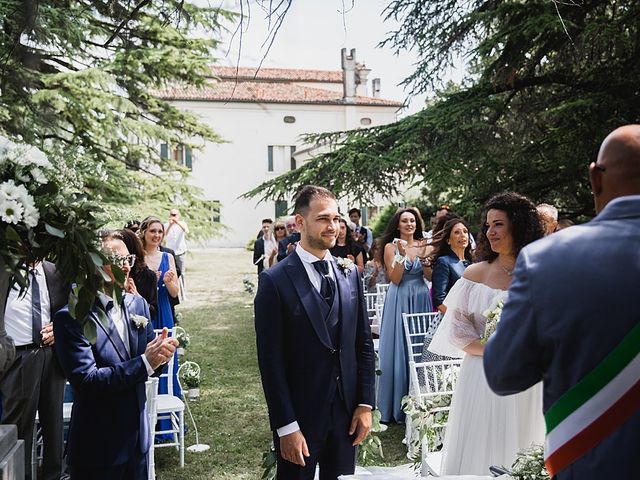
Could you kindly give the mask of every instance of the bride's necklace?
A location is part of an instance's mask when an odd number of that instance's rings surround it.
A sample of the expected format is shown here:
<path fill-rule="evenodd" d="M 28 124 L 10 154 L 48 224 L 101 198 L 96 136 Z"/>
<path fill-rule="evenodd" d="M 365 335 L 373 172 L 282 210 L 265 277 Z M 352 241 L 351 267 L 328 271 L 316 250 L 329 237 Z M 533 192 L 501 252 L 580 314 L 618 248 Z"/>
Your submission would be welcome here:
<path fill-rule="evenodd" d="M 510 269 L 506 267 L 498 260 L 497 259 L 497 263 L 507 276 L 512 276 L 515 266 L 514 267 Z"/>

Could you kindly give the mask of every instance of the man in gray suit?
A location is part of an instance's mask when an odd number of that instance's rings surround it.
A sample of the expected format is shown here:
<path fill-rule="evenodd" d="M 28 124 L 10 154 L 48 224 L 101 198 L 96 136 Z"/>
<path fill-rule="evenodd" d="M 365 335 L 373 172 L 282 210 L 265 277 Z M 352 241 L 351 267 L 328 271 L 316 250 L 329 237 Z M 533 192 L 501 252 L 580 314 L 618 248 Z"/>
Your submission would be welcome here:
<path fill-rule="evenodd" d="M 640 125 L 628 125 L 615 130 L 603 142 L 596 161 L 590 164 L 589 173 L 597 217 L 587 224 L 571 227 L 525 247 L 519 255 L 509 293 L 497 331 L 487 345 L 484 354 L 484 365 L 488 384 L 497 394 L 508 395 L 523 391 L 541 380 L 544 384 L 544 408 L 547 433 L 545 444 L 545 463 L 550 474 L 558 480 L 582 480 L 612 478 L 638 478 L 640 471 L 640 310 L 638 305 L 640 290 Z"/>

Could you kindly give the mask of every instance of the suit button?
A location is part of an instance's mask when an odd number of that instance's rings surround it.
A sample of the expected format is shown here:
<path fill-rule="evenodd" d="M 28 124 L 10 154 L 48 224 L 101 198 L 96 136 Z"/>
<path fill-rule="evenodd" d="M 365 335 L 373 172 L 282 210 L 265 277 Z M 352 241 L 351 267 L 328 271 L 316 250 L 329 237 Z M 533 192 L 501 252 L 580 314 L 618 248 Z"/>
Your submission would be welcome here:
<path fill-rule="evenodd" d="M 333 355 L 337 352 L 336 351 L 335 349 L 331 349 L 330 352 L 331 355 Z"/>
<path fill-rule="evenodd" d="M 339 381 L 340 380 L 340 376 L 336 376 L 336 381 Z"/>

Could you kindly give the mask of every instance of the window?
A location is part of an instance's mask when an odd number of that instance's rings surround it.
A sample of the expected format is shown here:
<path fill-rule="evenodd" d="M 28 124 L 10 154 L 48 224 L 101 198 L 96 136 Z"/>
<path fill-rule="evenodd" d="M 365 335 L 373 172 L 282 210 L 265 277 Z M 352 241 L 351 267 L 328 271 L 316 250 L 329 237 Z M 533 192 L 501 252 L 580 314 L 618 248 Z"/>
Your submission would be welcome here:
<path fill-rule="evenodd" d="M 283 120 L 285 124 L 286 123 L 291 124 L 296 122 L 296 118 L 293 116 L 284 116 Z"/>
<path fill-rule="evenodd" d="M 372 125 L 371 124 L 372 122 L 371 118 L 365 117 L 364 117 L 360 119 L 360 121 L 361 125 L 366 126 Z"/>
<path fill-rule="evenodd" d="M 211 207 L 210 211 L 211 217 L 211 221 L 214 223 L 220 223 L 221 216 L 220 215 L 221 205 L 219 200 L 212 200 L 211 203 Z"/>
<path fill-rule="evenodd" d="M 270 172 L 280 173 L 297 168 L 297 166 L 293 155 L 296 150 L 296 146 L 282 145 L 269 145 L 267 153 L 267 171 Z"/>
<path fill-rule="evenodd" d="M 288 206 L 287 201 L 279 200 L 275 202 L 275 218 L 278 218 L 283 217 L 288 215 Z"/>
<path fill-rule="evenodd" d="M 170 149 L 169 145 L 165 143 L 160 145 L 160 155 L 162 159 L 171 159 L 179 165 L 184 166 L 191 170 L 193 169 L 193 159 L 192 150 L 190 147 L 180 144 Z"/>

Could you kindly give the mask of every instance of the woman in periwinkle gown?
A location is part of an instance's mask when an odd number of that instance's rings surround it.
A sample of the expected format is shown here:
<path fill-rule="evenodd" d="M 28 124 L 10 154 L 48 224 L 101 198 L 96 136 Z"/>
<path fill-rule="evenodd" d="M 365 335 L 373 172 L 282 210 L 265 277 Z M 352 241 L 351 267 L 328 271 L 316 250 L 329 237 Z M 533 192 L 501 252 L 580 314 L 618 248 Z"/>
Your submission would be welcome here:
<path fill-rule="evenodd" d="M 484 345 L 481 339 L 484 335 L 487 312 L 495 308 L 500 299 L 505 301 L 517 255 L 523 246 L 543 236 L 534 203 L 517 193 L 506 192 L 495 196 L 485 205 L 485 220 L 475 255 L 482 261 L 468 267 L 459 281 L 454 285 L 445 299 L 446 313 L 429 347 L 430 352 L 451 357 L 464 357 L 455 388 L 445 434 L 440 475 L 488 475 L 490 465 L 511 466 L 518 451 L 534 443 L 543 444 L 545 431 L 542 413 L 542 392 L 541 383 L 517 395 L 499 397 L 490 390 L 485 378 L 482 358 Z"/>
<path fill-rule="evenodd" d="M 402 320 L 402 313 L 420 313 L 433 311 L 428 287 L 425 281 L 423 261 L 420 257 L 424 257 L 425 244 L 423 240 L 423 222 L 418 210 L 413 208 L 399 209 L 389 223 L 380 241 L 380 259 L 385 268 L 390 285 L 385 298 L 380 335 L 379 354 L 381 375 L 379 381 L 377 406 L 381 413 L 381 421 L 387 423 L 394 422 L 403 423 L 405 416 L 401 408 L 401 400 L 408 392 L 409 379 L 408 366 L 408 356 Z"/>

